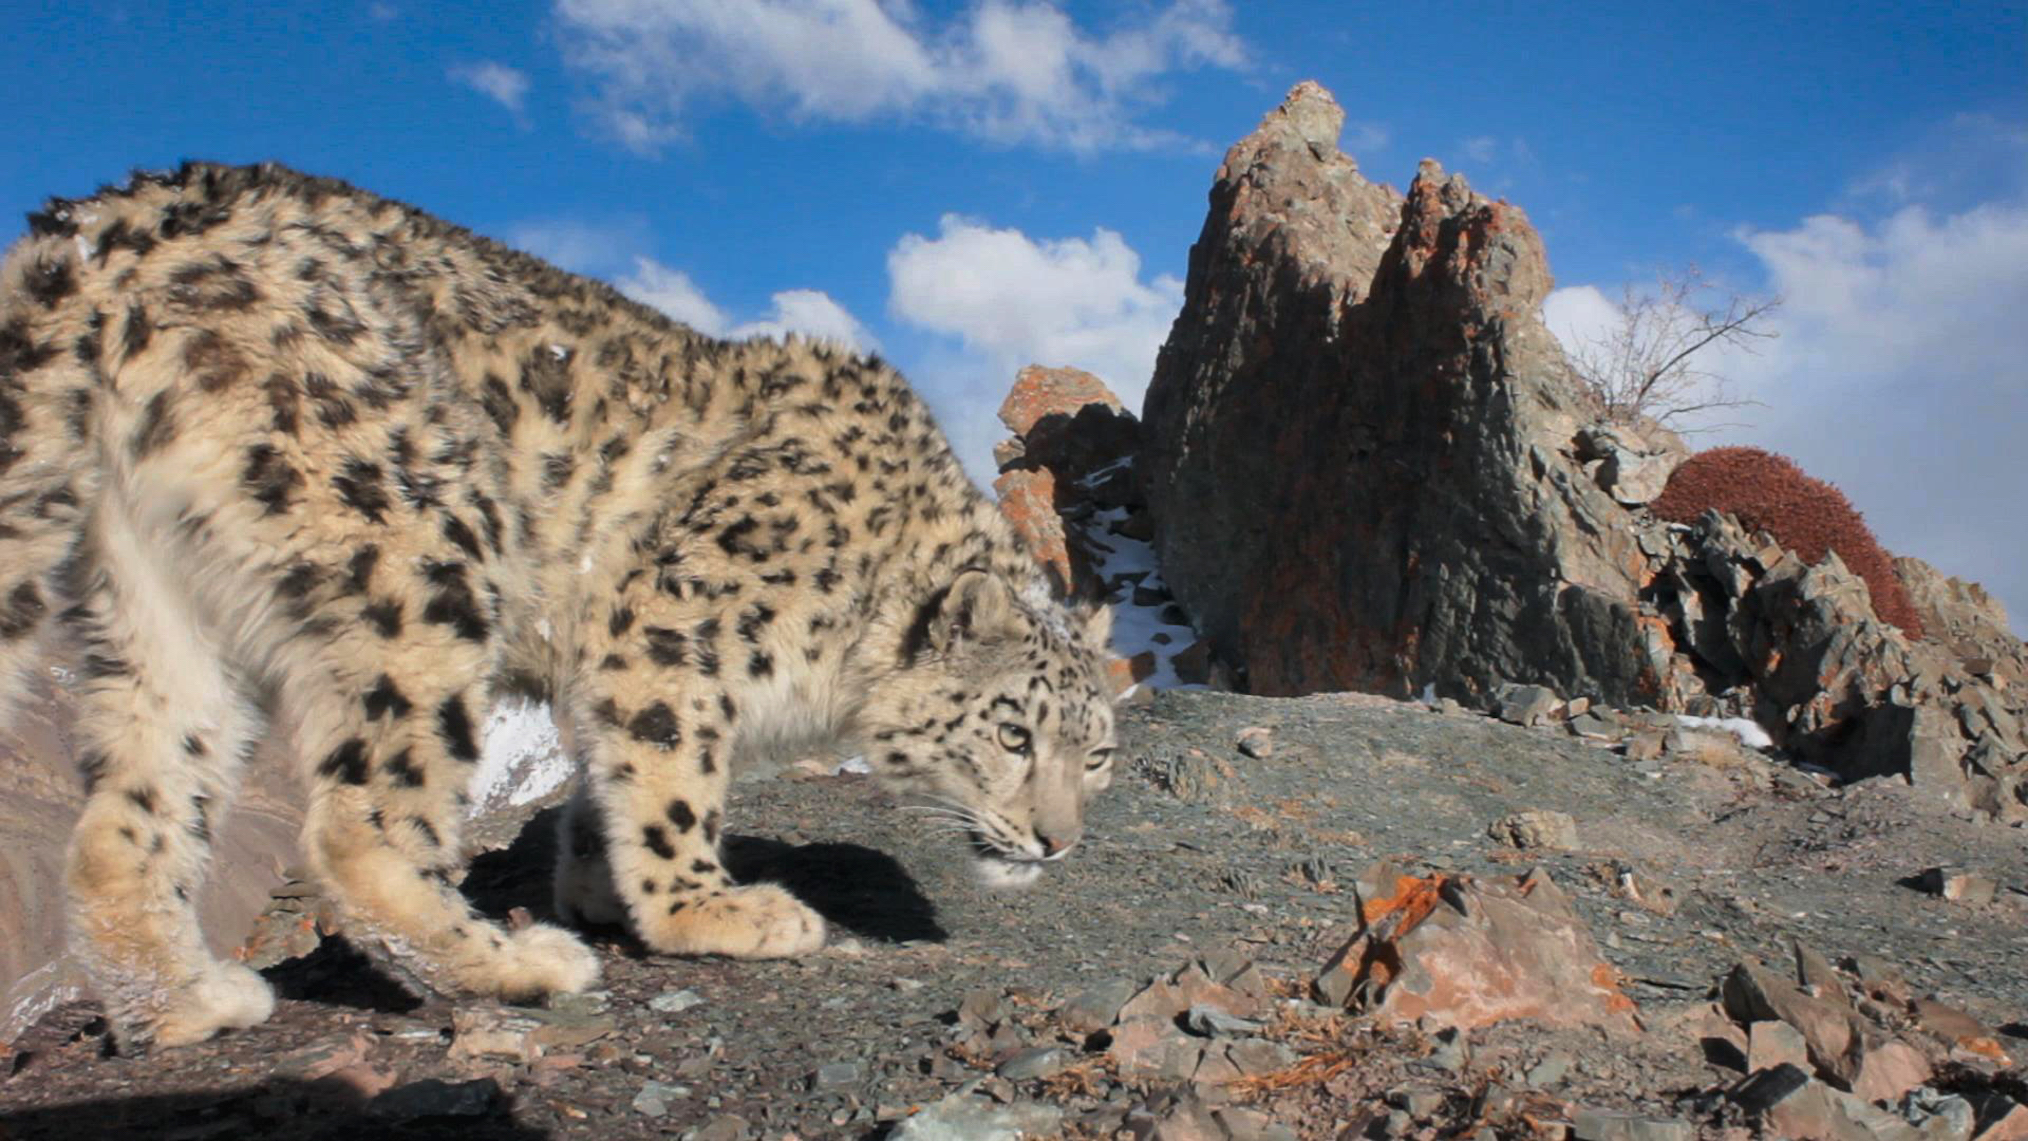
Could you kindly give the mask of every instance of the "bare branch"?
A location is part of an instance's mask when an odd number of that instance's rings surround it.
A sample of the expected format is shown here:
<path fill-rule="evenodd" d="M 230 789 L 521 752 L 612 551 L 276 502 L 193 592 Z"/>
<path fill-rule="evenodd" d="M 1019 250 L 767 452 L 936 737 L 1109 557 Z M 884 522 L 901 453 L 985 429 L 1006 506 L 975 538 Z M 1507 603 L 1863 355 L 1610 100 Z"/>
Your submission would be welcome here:
<path fill-rule="evenodd" d="M 1711 412 L 1757 405 L 1757 401 L 1734 395 L 1726 377 L 1695 366 L 1715 346 L 1732 346 L 1751 353 L 1755 342 L 1778 336 L 1766 323 L 1782 302 L 1778 299 L 1730 294 L 1716 308 L 1699 304 L 1711 288 L 1695 265 L 1659 273 L 1653 293 L 1625 287 L 1618 321 L 1602 333 L 1566 350 L 1573 369 L 1607 420 L 1630 423 L 1644 418 L 1670 425 Z M 1680 431 L 1709 431 L 1709 424 Z"/>

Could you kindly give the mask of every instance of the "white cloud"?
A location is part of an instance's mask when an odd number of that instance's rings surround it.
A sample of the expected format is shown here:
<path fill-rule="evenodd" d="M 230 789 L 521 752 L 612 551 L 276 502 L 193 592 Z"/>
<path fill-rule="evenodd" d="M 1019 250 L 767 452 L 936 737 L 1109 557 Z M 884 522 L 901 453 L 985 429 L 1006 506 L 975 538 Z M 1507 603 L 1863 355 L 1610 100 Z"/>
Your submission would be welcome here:
<path fill-rule="evenodd" d="M 1619 305 L 1594 285 L 1555 288 L 1544 301 L 1543 316 L 1545 323 L 1563 346 L 1574 351 L 1582 346 L 1595 343 L 1622 319 L 1622 311 Z"/>
<path fill-rule="evenodd" d="M 878 350 L 879 343 L 872 333 L 829 295 L 817 290 L 797 289 L 773 293 L 771 310 L 755 319 L 740 322 L 718 305 L 686 274 L 646 257 L 635 257 L 633 272 L 613 283 L 621 292 L 707 335 L 737 340 L 760 336 L 780 338 L 790 333 L 834 342 L 859 352 Z"/>
<path fill-rule="evenodd" d="M 1473 162 L 1484 164 L 1492 162 L 1498 152 L 1498 140 L 1491 136 L 1477 136 L 1461 141 L 1458 148 L 1463 157 Z"/>
<path fill-rule="evenodd" d="M 2028 630 L 2028 531 L 2019 526 L 2023 435 L 2028 426 L 2028 279 L 2028 202 L 2008 200 L 1943 215 L 1908 205 L 1877 221 L 1818 214 L 1786 230 L 1742 231 L 1738 237 L 1766 271 L 1769 290 L 1785 298 L 1770 324 L 1780 336 L 1753 355 L 1734 353 L 1713 360 L 1713 370 L 1736 379 L 1738 393 L 1763 403 L 1732 416 L 1752 423 L 1698 441 L 1747 444 L 1790 455 L 1808 472 L 1842 488 L 1889 550 L 1922 558 L 1945 572 L 1982 583 L 2006 604 L 2016 631 Z M 1607 326 L 1619 313 L 1607 296 L 1589 285 L 1556 290 L 1545 305 L 1545 318 L 1564 343 Z"/>
<path fill-rule="evenodd" d="M 1158 352 L 1181 305 L 1184 283 L 1166 275 L 1143 281 L 1139 256 L 1114 232 L 1098 228 L 1091 238 L 1032 239 L 1014 228 L 1000 229 L 954 215 L 945 215 L 935 238 L 906 234 L 889 253 L 890 312 L 901 321 L 955 339 L 958 345 L 915 379 L 937 409 L 961 457 L 977 477 L 991 474 L 990 446 L 1000 431 L 994 415 L 1017 369 L 1030 363 L 1077 367 L 1099 375 L 1130 409 L 1138 409 Z"/>
<path fill-rule="evenodd" d="M 489 97 L 519 118 L 523 114 L 526 96 L 530 88 L 530 81 L 525 73 L 494 61 L 485 61 L 475 64 L 453 66 L 448 72 L 448 77 Z"/>
<path fill-rule="evenodd" d="M 1791 230 L 1744 233 L 1741 238 L 1767 268 L 1771 287 L 1787 299 L 1776 323 L 1782 337 L 1761 358 L 1740 361 L 1735 371 L 1767 407 L 1757 438 L 1845 490 L 1889 549 L 1923 558 L 1946 572 L 1980 581 L 2005 602 L 2016 630 L 2028 630 L 2028 531 L 2021 528 L 2022 443 L 2028 420 L 2028 274 L 2028 203 L 1992 203 L 1941 217 L 1911 205 L 1874 224 L 1829 215 L 1812 217 Z"/>
<path fill-rule="evenodd" d="M 864 351 L 878 349 L 878 343 L 869 330 L 828 294 L 817 290 L 797 289 L 774 293 L 771 298 L 773 308 L 768 316 L 736 326 L 731 335 L 736 338 L 759 336 L 780 337 L 792 332 L 811 338 L 831 341 Z"/>
<path fill-rule="evenodd" d="M 637 250 L 652 246 L 652 233 L 644 218 L 634 217 L 592 223 L 570 218 L 538 219 L 521 222 L 509 228 L 506 235 L 507 244 L 542 258 L 561 268 L 578 273 L 603 276 L 631 267 Z"/>
<path fill-rule="evenodd" d="M 922 16 L 910 0 L 556 0 L 554 10 L 567 63 L 593 79 L 602 123 L 621 143 L 645 153 L 682 134 L 684 122 L 698 103 L 727 98 L 799 121 L 919 120 L 999 143 L 1031 143 L 1085 152 L 1114 147 L 1147 147 L 1179 142 L 1177 135 L 1137 125 L 1136 114 L 1161 100 L 1158 79 L 1177 70 L 1208 67 L 1238 69 L 1247 57 L 1224 0 L 1173 0 L 1152 15 L 1098 34 L 1080 28 L 1055 5 L 1034 0 L 980 0 L 964 12 L 938 21 Z"/>
<path fill-rule="evenodd" d="M 367 11 L 370 18 L 379 22 L 388 22 L 395 19 L 400 15 L 398 10 L 393 4 L 382 2 L 374 2 L 369 5 Z"/>
<path fill-rule="evenodd" d="M 713 303 L 687 274 L 670 268 L 648 257 L 636 257 L 634 273 L 615 281 L 615 286 L 628 297 L 659 310 L 668 316 L 707 335 L 721 337 L 728 333 L 732 323 L 725 311 Z"/>

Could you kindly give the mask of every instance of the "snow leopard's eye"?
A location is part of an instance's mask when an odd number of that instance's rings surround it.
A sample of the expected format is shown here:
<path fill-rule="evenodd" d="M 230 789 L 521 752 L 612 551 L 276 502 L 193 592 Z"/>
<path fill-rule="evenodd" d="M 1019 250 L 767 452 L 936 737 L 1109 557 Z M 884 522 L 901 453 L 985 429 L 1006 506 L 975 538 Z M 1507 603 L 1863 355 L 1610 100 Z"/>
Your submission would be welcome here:
<path fill-rule="evenodd" d="M 1011 724 L 1001 724 L 998 729 L 998 743 L 1011 753 L 1024 754 L 1030 749 L 1031 735 L 1028 730 L 1020 726 Z"/>
<path fill-rule="evenodd" d="M 1115 748 L 1108 746 L 1093 749 L 1086 760 L 1086 771 L 1097 771 L 1110 764 Z"/>

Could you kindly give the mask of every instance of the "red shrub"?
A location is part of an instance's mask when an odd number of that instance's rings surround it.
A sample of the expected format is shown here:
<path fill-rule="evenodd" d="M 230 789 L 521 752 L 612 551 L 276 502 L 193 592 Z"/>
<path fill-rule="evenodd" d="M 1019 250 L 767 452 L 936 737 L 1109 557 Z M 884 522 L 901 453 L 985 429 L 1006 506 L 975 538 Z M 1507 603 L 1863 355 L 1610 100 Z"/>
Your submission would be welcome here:
<path fill-rule="evenodd" d="M 1892 567 L 1891 560 L 1843 493 L 1830 484 L 1809 476 L 1787 457 L 1748 447 L 1723 447 L 1695 454 L 1674 471 L 1664 491 L 1651 505 L 1657 516 L 1674 522 L 1691 523 L 1709 508 L 1734 515 L 1749 530 L 1766 530 L 1784 547 L 1813 565 L 1829 551 L 1835 551 L 1846 566 L 1867 583 L 1876 615 L 1916 640 L 1923 636 L 1921 622 Z"/>

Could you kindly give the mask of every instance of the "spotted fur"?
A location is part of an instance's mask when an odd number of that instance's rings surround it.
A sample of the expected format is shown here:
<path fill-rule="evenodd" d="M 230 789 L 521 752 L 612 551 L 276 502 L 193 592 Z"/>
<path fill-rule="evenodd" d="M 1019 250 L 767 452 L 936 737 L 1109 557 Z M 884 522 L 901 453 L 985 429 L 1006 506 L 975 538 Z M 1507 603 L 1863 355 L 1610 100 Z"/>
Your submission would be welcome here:
<path fill-rule="evenodd" d="M 51 624 L 81 643 L 85 672 L 79 752 L 89 796 L 68 857 L 74 938 L 124 1043 L 176 1044 L 263 1020 L 273 1003 L 261 979 L 206 952 L 192 910 L 214 829 L 268 710 L 284 709 L 311 793 L 303 845 L 357 944 L 419 988 L 522 998 L 589 986 L 597 961 L 571 933 L 542 924 L 510 932 L 476 915 L 455 890 L 466 789 L 492 693 L 509 684 L 546 693 L 585 779 L 565 818 L 556 903 L 563 918 L 626 920 L 658 952 L 796 956 L 822 945 L 822 919 L 777 886 L 734 884 L 718 859 L 730 767 L 752 751 L 857 739 L 880 776 L 935 798 L 999 880 L 1024 880 L 1079 839 L 1085 798 L 1108 782 L 1113 727 L 1100 660 L 1105 614 L 1061 607 L 996 511 L 970 486 L 923 405 L 890 368 L 820 343 L 711 340 L 583 280 L 391 201 L 279 168 L 191 165 L 39 211 L 0 269 L 0 676 L 13 694 Z"/>

